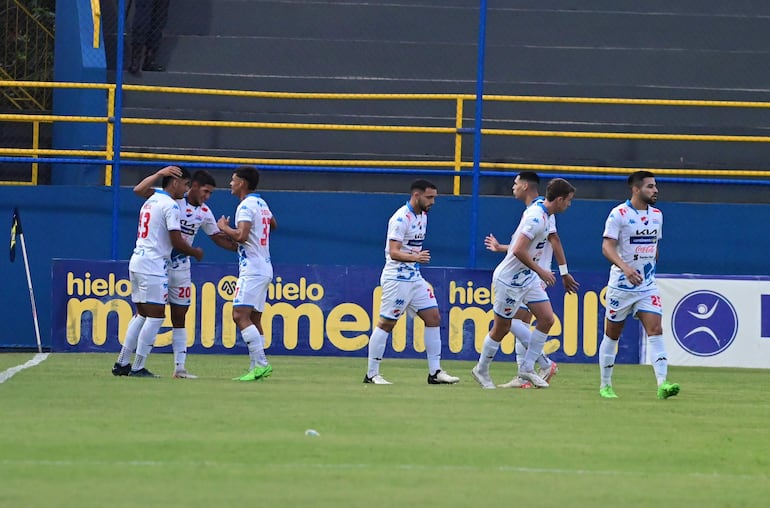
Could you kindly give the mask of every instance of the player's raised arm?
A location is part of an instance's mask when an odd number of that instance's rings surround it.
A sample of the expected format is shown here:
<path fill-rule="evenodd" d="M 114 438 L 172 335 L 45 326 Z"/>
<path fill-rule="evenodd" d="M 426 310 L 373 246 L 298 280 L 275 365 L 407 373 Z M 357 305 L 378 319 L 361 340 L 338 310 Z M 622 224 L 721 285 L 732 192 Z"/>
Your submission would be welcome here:
<path fill-rule="evenodd" d="M 143 198 L 149 198 L 155 191 L 153 186 L 158 180 L 160 178 L 167 176 L 181 177 L 182 173 L 181 169 L 176 166 L 166 166 L 155 173 L 147 177 L 137 184 L 133 189 L 134 193 Z"/>

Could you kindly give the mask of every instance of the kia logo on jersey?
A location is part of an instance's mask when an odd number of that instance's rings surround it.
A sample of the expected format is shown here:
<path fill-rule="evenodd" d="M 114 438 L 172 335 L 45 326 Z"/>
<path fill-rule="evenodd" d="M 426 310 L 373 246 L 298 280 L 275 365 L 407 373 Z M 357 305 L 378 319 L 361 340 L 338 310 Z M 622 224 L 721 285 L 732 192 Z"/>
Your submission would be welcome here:
<path fill-rule="evenodd" d="M 738 325 L 737 313 L 732 305 L 724 296 L 712 291 L 699 290 L 689 294 L 682 298 L 674 309 L 672 319 L 672 330 L 675 338 L 682 348 L 694 355 L 704 357 L 716 355 L 727 349 L 732 343 L 737 335 Z"/>

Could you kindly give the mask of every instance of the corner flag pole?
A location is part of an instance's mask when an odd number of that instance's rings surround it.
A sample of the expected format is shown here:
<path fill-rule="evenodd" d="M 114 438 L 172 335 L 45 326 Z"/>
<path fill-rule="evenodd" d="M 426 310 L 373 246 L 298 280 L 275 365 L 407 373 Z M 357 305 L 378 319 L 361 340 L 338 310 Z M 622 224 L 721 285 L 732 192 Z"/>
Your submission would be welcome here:
<path fill-rule="evenodd" d="M 42 349 L 38 318 L 28 259 L 21 221 L 18 208 L 14 208 L 11 235 L 11 261 L 15 260 L 15 238 L 18 234 L 21 244 L 31 304 L 37 343 L 38 352 L 42 354 Z"/>

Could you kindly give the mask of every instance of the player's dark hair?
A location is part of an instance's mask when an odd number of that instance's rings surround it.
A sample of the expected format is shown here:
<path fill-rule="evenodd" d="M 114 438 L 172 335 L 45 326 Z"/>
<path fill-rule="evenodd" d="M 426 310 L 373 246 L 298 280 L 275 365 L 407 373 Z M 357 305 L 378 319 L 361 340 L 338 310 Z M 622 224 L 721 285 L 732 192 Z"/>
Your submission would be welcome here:
<path fill-rule="evenodd" d="M 248 190 L 256 190 L 259 183 L 260 175 L 256 168 L 249 166 L 241 166 L 235 169 L 234 175 L 247 181 L 248 185 Z"/>
<path fill-rule="evenodd" d="M 166 188 L 172 180 L 178 178 L 184 180 L 190 180 L 191 176 L 188 170 L 180 166 L 176 166 L 180 169 L 181 173 L 180 177 L 170 176 L 164 176 L 161 183 L 162 188 Z"/>
<path fill-rule="evenodd" d="M 640 171 L 637 171 L 628 176 L 627 182 L 630 187 L 637 187 L 641 186 L 644 179 L 649 178 L 654 178 L 655 176 L 652 172 L 644 170 Z"/>
<path fill-rule="evenodd" d="M 548 184 L 546 190 L 546 198 L 549 202 L 561 197 L 566 197 L 570 194 L 576 191 L 575 187 L 566 180 L 561 178 L 553 178 Z"/>
<path fill-rule="evenodd" d="M 411 183 L 410 188 L 410 193 L 414 192 L 415 190 L 419 190 L 423 192 L 427 190 L 428 188 L 437 190 L 437 186 L 431 182 L 427 180 L 423 179 L 417 179 Z"/>
<path fill-rule="evenodd" d="M 518 174 L 519 181 L 525 181 L 537 185 L 540 183 L 540 179 L 538 175 L 534 172 L 530 171 L 523 171 Z"/>
<path fill-rule="evenodd" d="M 205 170 L 199 170 L 192 174 L 192 182 L 197 182 L 201 186 L 212 185 L 210 186 L 216 187 L 216 183 L 214 177 L 210 173 Z"/>

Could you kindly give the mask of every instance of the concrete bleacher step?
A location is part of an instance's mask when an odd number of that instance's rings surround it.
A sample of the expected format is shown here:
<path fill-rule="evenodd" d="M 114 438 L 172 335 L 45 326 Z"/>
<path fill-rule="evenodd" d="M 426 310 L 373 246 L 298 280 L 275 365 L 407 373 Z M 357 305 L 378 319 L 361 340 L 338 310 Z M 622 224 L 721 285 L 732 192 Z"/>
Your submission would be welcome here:
<path fill-rule="evenodd" d="M 417 0 L 406 3 L 341 0 L 196 0 L 196 13 L 172 7 L 161 56 L 169 71 L 161 73 L 146 72 L 139 78 L 124 73 L 125 83 L 165 86 L 299 92 L 398 93 L 476 93 L 478 0 Z M 521 0 L 513 4 L 494 3 L 488 11 L 485 94 L 721 100 L 767 100 L 770 96 L 770 74 L 767 70 L 766 24 L 770 16 L 770 4 L 741 0 L 726 4 L 708 0 L 650 1 L 639 4 L 602 0 L 579 4 L 565 0 Z M 128 146 L 158 151 L 255 157 L 429 159 L 453 157 L 453 135 L 432 135 L 313 132 L 145 126 L 125 126 L 123 138 Z M 127 92 L 124 116 L 250 121 L 454 126 L 453 102 L 310 101 Z M 495 103 L 484 103 L 485 128 L 751 135 L 766 135 L 770 129 L 770 115 L 762 109 L 613 106 L 559 104 Z M 764 144 L 743 143 L 730 150 L 717 143 L 486 136 L 481 149 L 486 160 L 575 164 L 752 167 L 764 162 Z M 474 102 L 465 102 L 465 127 L 473 126 Z M 467 160 L 473 143 L 467 136 L 463 147 Z"/>

